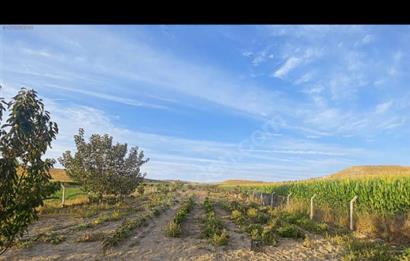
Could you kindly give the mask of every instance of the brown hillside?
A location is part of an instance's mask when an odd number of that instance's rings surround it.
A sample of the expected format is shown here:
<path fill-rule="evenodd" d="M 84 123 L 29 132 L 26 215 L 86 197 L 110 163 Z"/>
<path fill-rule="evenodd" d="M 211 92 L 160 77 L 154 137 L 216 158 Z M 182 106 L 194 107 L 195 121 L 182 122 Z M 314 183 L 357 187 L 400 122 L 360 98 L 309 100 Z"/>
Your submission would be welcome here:
<path fill-rule="evenodd" d="M 50 170 L 50 175 L 51 175 L 53 180 L 64 182 L 73 182 L 69 176 L 67 174 L 64 169 L 62 169 L 54 168 Z"/>
<path fill-rule="evenodd" d="M 326 176 L 308 179 L 308 180 L 331 179 L 343 179 L 348 178 L 352 179 L 357 178 L 387 177 L 410 176 L 410 166 L 388 165 L 374 165 L 370 166 L 353 166 L 342 170 L 333 174 Z M 246 180 L 226 180 L 219 184 L 224 185 L 260 185 L 279 184 L 283 182 L 269 182 Z"/>
<path fill-rule="evenodd" d="M 54 168 L 50 169 L 50 174 L 52 178 L 52 180 L 63 182 L 73 182 L 73 181 L 66 173 L 64 169 L 63 169 Z M 23 169 L 18 167 L 17 174 L 20 175 L 23 173 Z"/>
<path fill-rule="evenodd" d="M 335 179 L 348 178 L 381 177 L 389 177 L 406 176 L 410 176 L 410 166 L 386 165 L 374 166 L 354 166 L 325 177 L 323 178 L 333 178 Z"/>

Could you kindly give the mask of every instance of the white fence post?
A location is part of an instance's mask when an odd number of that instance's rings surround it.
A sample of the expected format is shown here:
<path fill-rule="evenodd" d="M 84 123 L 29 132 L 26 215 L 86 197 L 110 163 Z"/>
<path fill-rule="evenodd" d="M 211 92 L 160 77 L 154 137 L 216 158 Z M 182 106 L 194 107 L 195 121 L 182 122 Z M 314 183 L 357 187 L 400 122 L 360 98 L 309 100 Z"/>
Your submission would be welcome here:
<path fill-rule="evenodd" d="M 350 230 L 354 231 L 352 230 L 354 230 L 354 224 L 353 215 L 354 207 L 353 209 L 354 203 L 357 200 L 358 196 L 354 196 L 354 197 L 350 202 Z"/>
<path fill-rule="evenodd" d="M 62 199 L 61 206 L 64 207 L 65 199 L 65 185 L 64 187 L 63 183 L 61 183 L 62 191 Z"/>
<path fill-rule="evenodd" d="M 292 194 L 291 192 L 289 195 L 288 193 L 287 200 L 287 207 L 289 207 L 290 201 L 290 197 Z"/>
<path fill-rule="evenodd" d="M 311 197 L 310 208 L 310 219 L 313 219 L 314 213 L 313 201 L 316 196 L 316 194 L 315 194 Z"/>
<path fill-rule="evenodd" d="M 261 191 L 260 197 L 261 205 L 264 206 L 265 204 L 264 203 L 264 199 L 263 194 Z"/>
<path fill-rule="evenodd" d="M 273 202 L 274 196 L 274 192 L 272 192 L 271 197 L 271 202 L 270 203 L 272 204 L 270 204 L 273 209 Z"/>

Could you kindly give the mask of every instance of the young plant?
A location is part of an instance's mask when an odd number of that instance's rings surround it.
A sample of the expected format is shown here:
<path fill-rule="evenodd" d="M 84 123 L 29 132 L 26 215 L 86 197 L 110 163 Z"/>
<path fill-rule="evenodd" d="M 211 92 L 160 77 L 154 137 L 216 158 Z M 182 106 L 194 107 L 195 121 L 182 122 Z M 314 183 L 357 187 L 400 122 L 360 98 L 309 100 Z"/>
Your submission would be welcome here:
<path fill-rule="evenodd" d="M 174 218 L 168 223 L 166 228 L 165 231 L 167 236 L 174 237 L 179 237 L 182 233 L 182 227 L 181 225 L 186 218 L 188 213 L 192 210 L 194 203 L 194 201 L 192 197 L 186 201 L 180 209 L 178 209 L 176 213 Z"/>

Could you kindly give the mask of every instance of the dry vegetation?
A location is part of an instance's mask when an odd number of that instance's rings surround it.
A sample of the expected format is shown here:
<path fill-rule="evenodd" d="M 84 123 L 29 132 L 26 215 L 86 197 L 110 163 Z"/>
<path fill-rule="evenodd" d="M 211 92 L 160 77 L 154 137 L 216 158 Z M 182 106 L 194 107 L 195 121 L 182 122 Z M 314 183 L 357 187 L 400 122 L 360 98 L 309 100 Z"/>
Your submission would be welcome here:
<path fill-rule="evenodd" d="M 353 166 L 340 171 L 330 175 L 319 178 L 314 178 L 311 180 L 324 179 L 347 179 L 345 178 L 354 179 L 358 178 L 391 177 L 400 177 L 402 176 L 406 177 L 410 176 L 410 166 L 381 165 L 379 166 Z M 226 180 L 221 183 L 221 185 L 261 185 L 282 184 L 287 182 L 268 182 L 248 180 Z"/>
<path fill-rule="evenodd" d="M 53 180 L 57 181 L 70 183 L 73 182 L 71 178 L 69 177 L 64 169 L 54 168 L 50 170 L 50 174 Z"/>
<path fill-rule="evenodd" d="M 304 201 L 293 199 L 289 205 L 279 204 L 274 207 L 262 206 L 259 201 L 242 192 L 228 191 L 217 186 L 196 186 L 179 182 L 171 183 L 151 183 L 147 184 L 142 195 L 139 191 L 123 200 L 107 198 L 101 203 L 90 203 L 79 187 L 73 186 L 67 188 L 67 205 L 61 208 L 59 195 L 46 201 L 45 205 L 40 210 L 40 218 L 6 255 L 0 256 L 0 260 L 169 260 L 398 260 L 410 260 L 409 242 L 399 240 L 410 223 L 410 216 L 406 214 L 390 216 L 384 216 L 384 220 L 380 220 L 381 216 L 369 213 L 356 221 L 356 232 L 349 231 L 345 213 L 334 213 L 334 208 L 322 206 L 316 211 L 314 220 L 309 219 L 308 207 Z M 243 186 L 264 187 L 266 183 L 242 183 Z M 382 237 L 381 232 L 390 235 Z"/>
<path fill-rule="evenodd" d="M 345 178 L 353 179 L 360 178 L 387 177 L 391 177 L 410 176 L 410 166 L 386 166 L 380 165 L 382 166 L 354 166 L 343 170 L 331 175 L 325 177 L 325 178 L 336 179 L 347 179 Z"/>
<path fill-rule="evenodd" d="M 310 198 L 315 194 L 315 219 L 345 228 L 349 227 L 349 202 L 354 196 L 358 196 L 355 208 L 354 218 L 356 221 L 354 225 L 356 230 L 364 235 L 376 238 L 381 238 L 388 241 L 402 243 L 410 243 L 410 178 L 408 167 L 392 166 L 364 166 L 350 168 L 321 179 L 312 179 L 304 181 L 293 182 L 245 184 L 235 185 L 222 183 L 219 187 L 244 194 L 255 191 L 266 193 L 275 193 L 275 198 L 284 199 L 291 193 L 291 206 L 308 215 L 310 204 Z"/>

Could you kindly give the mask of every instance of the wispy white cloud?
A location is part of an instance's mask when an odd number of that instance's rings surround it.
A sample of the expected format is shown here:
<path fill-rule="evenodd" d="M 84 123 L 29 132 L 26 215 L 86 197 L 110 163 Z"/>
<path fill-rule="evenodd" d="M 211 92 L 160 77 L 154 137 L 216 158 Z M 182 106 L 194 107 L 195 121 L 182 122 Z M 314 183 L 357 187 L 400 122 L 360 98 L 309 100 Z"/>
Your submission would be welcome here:
<path fill-rule="evenodd" d="M 154 104 L 150 104 L 145 102 L 141 102 L 136 100 L 126 98 L 114 95 L 104 94 L 106 93 L 100 93 L 96 91 L 89 91 L 81 89 L 77 89 L 73 88 L 65 87 L 53 84 L 46 84 L 46 86 L 51 88 L 68 91 L 90 96 L 107 100 L 127 105 L 139 107 L 143 107 L 159 109 L 170 109 L 167 107 L 162 105 Z"/>
<path fill-rule="evenodd" d="M 298 66 L 302 62 L 300 58 L 294 57 L 289 57 L 285 62 L 280 68 L 275 71 L 273 75 L 278 78 L 282 78 L 286 76 L 289 72 Z"/>
<path fill-rule="evenodd" d="M 6 47 L 15 52 L 20 50 L 22 55 L 12 56 L 5 56 L 6 62 L 13 59 L 13 62 L 35 65 L 36 71 L 44 77 L 59 77 L 70 80 L 71 75 L 75 75 L 76 82 L 68 81 L 70 85 L 81 84 L 83 89 L 88 88 L 88 94 L 98 93 L 99 97 L 103 97 L 113 99 L 112 95 L 107 94 L 107 85 L 115 79 L 131 81 L 135 84 L 133 89 L 122 86 L 116 82 L 115 88 L 128 92 L 135 90 L 134 94 L 139 93 L 151 93 L 156 92 L 165 98 L 176 99 L 182 104 L 192 97 L 211 102 L 253 117 L 262 117 L 270 114 L 277 110 L 281 105 L 275 92 L 251 82 L 243 82 L 233 75 L 220 68 L 215 68 L 205 64 L 195 64 L 190 61 L 178 58 L 152 45 L 148 45 L 141 40 L 128 38 L 100 28 L 89 28 L 85 27 L 80 31 L 75 32 L 66 28 L 64 36 L 54 33 L 58 28 L 48 27 L 43 29 L 39 27 L 36 35 L 56 43 L 67 54 L 61 55 L 47 51 L 51 54 L 42 58 L 46 59 L 43 63 L 39 63 L 37 58 L 29 57 L 34 55 L 34 49 L 27 54 L 28 47 L 23 42 L 22 46 Z M 60 37 L 69 38 L 73 34 L 82 41 L 78 44 L 82 47 L 73 49 L 70 45 L 61 45 Z M 81 82 L 79 78 L 98 79 L 99 83 L 90 84 Z M 32 74 L 32 70 L 20 71 L 20 73 Z M 78 92 L 78 87 L 70 89 Z M 121 48 L 111 48 L 114 46 L 121 46 Z M 105 41 L 98 41 L 104 37 Z M 241 92 L 236 91 L 241 88 Z M 154 106 L 151 101 L 150 105 Z"/>
<path fill-rule="evenodd" d="M 59 125 L 60 132 L 47 156 L 57 158 L 66 150 L 75 150 L 74 146 L 73 137 L 80 127 L 86 129 L 86 137 L 93 133 L 109 133 L 119 142 L 126 142 L 132 146 L 139 145 L 151 160 L 144 170 L 148 172 L 149 177 L 154 178 L 172 179 L 176 178 L 183 179 L 215 181 L 230 178 L 246 178 L 252 175 L 269 180 L 304 178 L 334 170 L 341 166 L 354 155 L 361 154 L 360 150 L 345 149 L 333 145 L 300 141 L 273 135 L 261 143 L 250 143 L 244 146 L 234 143 L 218 142 L 195 140 L 136 131 L 119 126 L 112 117 L 108 116 L 105 112 L 86 106 L 74 105 L 62 107 L 55 101 L 46 98 L 45 102 L 47 110 L 51 112 L 52 120 L 56 121 Z M 329 157 L 339 157 L 340 163 L 323 168 L 319 162 L 311 162 L 310 157 L 322 157 L 325 163 Z"/>
<path fill-rule="evenodd" d="M 375 109 L 375 111 L 377 114 L 381 114 L 384 113 L 389 110 L 389 107 L 390 109 L 393 103 L 392 101 L 387 101 L 389 102 L 384 102 L 377 105 Z"/>

